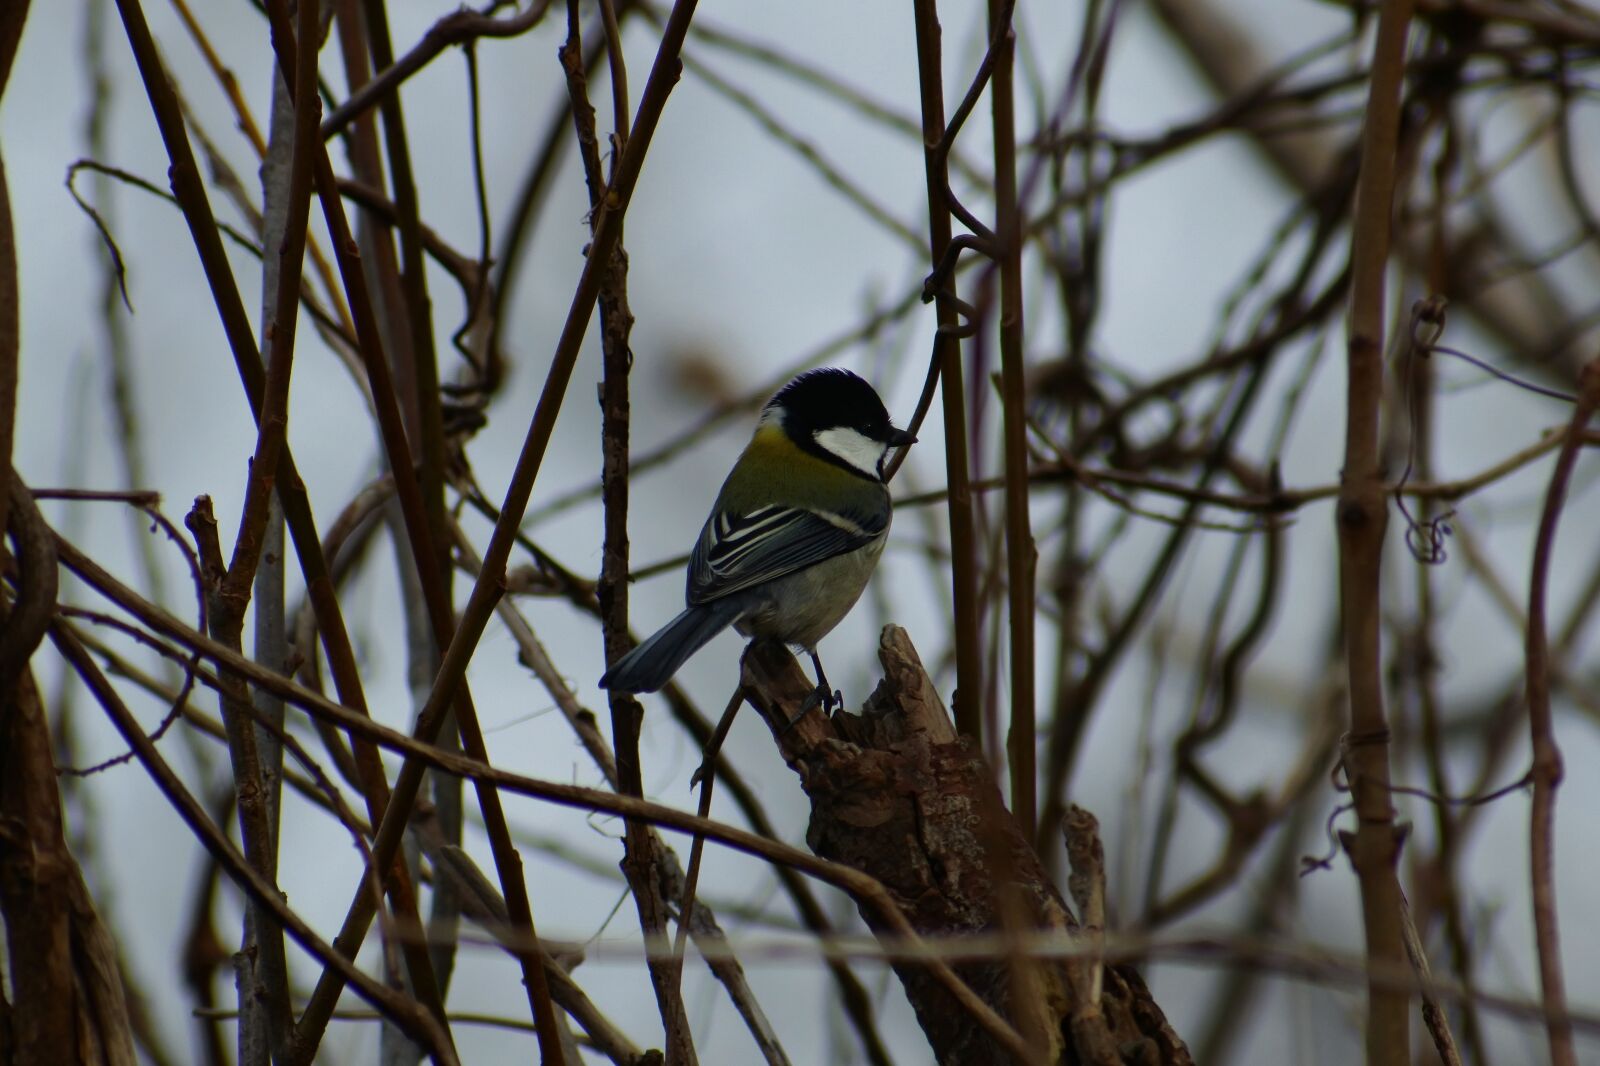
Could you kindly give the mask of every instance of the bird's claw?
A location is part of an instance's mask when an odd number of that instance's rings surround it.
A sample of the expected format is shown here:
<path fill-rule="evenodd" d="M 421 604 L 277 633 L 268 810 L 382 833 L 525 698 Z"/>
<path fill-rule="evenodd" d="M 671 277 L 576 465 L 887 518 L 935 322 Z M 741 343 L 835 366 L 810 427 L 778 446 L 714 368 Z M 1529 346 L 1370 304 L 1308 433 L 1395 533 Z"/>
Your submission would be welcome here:
<path fill-rule="evenodd" d="M 830 692 L 826 684 L 819 684 L 810 694 L 802 705 L 800 713 L 802 716 L 812 708 L 820 704 L 825 714 L 830 714 L 835 708 L 841 708 L 843 704 L 842 695 L 838 689 Z"/>
<path fill-rule="evenodd" d="M 843 707 L 842 693 L 837 690 L 829 691 L 825 685 L 818 685 L 805 699 L 798 712 L 783 729 L 780 735 L 786 735 L 814 708 L 820 705 L 825 715 L 831 715 L 833 709 Z"/>

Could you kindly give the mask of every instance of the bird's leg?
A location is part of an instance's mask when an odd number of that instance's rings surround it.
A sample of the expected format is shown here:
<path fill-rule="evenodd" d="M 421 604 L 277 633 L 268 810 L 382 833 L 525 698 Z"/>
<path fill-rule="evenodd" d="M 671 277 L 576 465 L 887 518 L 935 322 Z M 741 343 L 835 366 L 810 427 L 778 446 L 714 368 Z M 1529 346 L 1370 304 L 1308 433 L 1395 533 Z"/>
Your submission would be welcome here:
<path fill-rule="evenodd" d="M 820 701 L 825 715 L 829 714 L 836 708 L 842 708 L 843 701 L 841 693 L 830 685 L 822 666 L 819 655 L 813 649 L 809 654 L 813 664 L 818 684 L 816 689 L 808 702 Z"/>
<path fill-rule="evenodd" d="M 818 683 L 816 689 L 807 697 L 795 719 L 790 723 L 790 727 L 812 709 L 820 703 L 825 714 L 830 714 L 833 709 L 842 706 L 842 695 L 829 684 L 817 653 L 813 650 L 808 653 L 812 660 Z"/>

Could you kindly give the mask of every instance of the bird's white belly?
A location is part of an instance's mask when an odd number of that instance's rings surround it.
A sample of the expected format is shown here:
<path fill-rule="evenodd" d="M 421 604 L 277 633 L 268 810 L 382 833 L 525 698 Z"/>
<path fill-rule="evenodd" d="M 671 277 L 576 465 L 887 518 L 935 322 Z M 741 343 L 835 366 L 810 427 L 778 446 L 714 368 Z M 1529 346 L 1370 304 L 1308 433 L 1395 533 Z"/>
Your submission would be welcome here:
<path fill-rule="evenodd" d="M 778 641 L 814 651 L 818 641 L 838 624 L 858 600 L 882 552 L 886 536 L 881 537 L 854 552 L 832 558 L 772 582 L 763 590 L 766 594 L 760 604 L 736 623 L 735 628 L 744 636 Z"/>

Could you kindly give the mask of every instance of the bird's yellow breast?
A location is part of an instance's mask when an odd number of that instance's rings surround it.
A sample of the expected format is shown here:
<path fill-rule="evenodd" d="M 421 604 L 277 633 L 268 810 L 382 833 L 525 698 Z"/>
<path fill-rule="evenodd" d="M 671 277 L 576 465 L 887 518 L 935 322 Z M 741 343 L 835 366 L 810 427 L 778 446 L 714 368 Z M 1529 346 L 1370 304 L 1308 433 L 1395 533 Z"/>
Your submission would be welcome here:
<path fill-rule="evenodd" d="M 886 491 L 881 484 L 857 475 L 799 448 L 779 425 L 767 424 L 757 429 L 724 490 L 725 497 L 731 490 L 742 494 L 747 489 L 759 489 L 764 498 L 793 505 L 829 506 L 864 495 L 870 497 Z"/>

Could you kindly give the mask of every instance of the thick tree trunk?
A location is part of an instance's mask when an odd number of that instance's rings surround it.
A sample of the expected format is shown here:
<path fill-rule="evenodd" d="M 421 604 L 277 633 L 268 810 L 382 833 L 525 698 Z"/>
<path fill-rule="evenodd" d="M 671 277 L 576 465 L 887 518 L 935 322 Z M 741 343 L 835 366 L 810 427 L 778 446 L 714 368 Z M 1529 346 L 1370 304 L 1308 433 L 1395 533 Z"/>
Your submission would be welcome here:
<path fill-rule="evenodd" d="M 1127 966 L 1100 966 L 1087 958 L 1042 957 L 1025 949 L 1029 937 L 1078 934 L 1080 927 L 1029 845 L 1030 834 L 1006 811 L 992 772 L 973 745 L 957 736 L 942 702 L 903 630 L 889 625 L 881 635 L 879 653 L 886 676 L 858 716 L 839 712 L 831 720 L 815 709 L 789 726 L 814 687 L 786 649 L 768 644 L 753 644 L 744 657 L 744 683 L 813 804 L 808 841 L 814 853 L 870 874 L 886 886 L 919 934 L 945 944 L 958 937 L 973 937 L 975 957 L 955 967 L 973 989 L 1041 1050 L 1046 1061 L 1065 1064 L 1114 1063 L 1188 1064 L 1193 1061 L 1136 972 Z M 940 1063 L 970 1065 L 1012 1061 L 923 968 L 911 960 L 894 966 Z M 863 907 L 863 918 L 881 934 L 873 912 Z"/>

